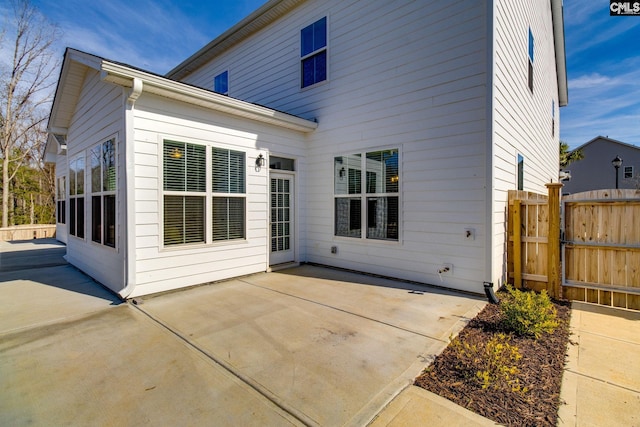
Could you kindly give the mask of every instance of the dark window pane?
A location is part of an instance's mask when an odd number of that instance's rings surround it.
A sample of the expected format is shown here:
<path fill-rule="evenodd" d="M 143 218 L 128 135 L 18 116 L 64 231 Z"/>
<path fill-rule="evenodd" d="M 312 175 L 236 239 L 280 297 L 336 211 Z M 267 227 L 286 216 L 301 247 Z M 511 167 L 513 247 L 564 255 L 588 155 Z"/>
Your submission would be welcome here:
<path fill-rule="evenodd" d="M 354 237 L 361 237 L 361 198 L 335 198 L 335 236 Z"/>
<path fill-rule="evenodd" d="M 314 33 L 313 24 L 306 27 L 301 30 L 301 56 L 306 56 L 314 51 L 314 46 L 313 39 Z"/>
<path fill-rule="evenodd" d="M 102 226 L 101 222 L 102 220 L 101 196 L 92 196 L 91 201 L 92 201 L 91 218 L 91 240 L 98 243 L 102 243 L 102 238 L 101 234 Z"/>
<path fill-rule="evenodd" d="M 205 221 L 205 197 L 164 196 L 164 242 L 165 246 L 188 243 L 204 243 L 205 239 L 205 231 L 204 227 Z"/>
<path fill-rule="evenodd" d="M 327 20 L 325 16 L 319 20 L 313 24 L 313 28 L 314 50 L 317 50 L 326 47 L 327 41 L 327 36 L 326 38 L 327 33 L 326 24 Z"/>
<path fill-rule="evenodd" d="M 314 77 L 315 79 L 314 72 L 314 58 L 310 57 L 302 61 L 302 86 L 303 88 L 314 84 L 315 82 Z"/>
<path fill-rule="evenodd" d="M 84 238 L 85 236 L 84 228 L 85 222 L 84 201 L 84 197 L 78 197 L 76 206 L 77 212 L 76 216 L 77 228 L 77 232 L 76 236 L 80 238 Z"/>
<path fill-rule="evenodd" d="M 111 247 L 115 247 L 116 241 L 116 199 L 115 195 L 105 195 L 104 198 L 104 213 L 103 217 L 104 225 L 104 244 Z"/>
<path fill-rule="evenodd" d="M 75 236 L 76 234 L 76 198 L 71 198 L 69 199 L 70 205 L 70 215 L 69 228 L 69 232 L 70 234 Z"/>
<path fill-rule="evenodd" d="M 321 52 L 314 56 L 315 60 L 314 69 L 315 75 L 314 79 L 316 83 L 327 80 L 327 54 L 326 50 Z"/>
<path fill-rule="evenodd" d="M 213 197 L 213 240 L 218 241 L 238 239 L 245 239 L 245 199 L 241 197 Z"/>
<path fill-rule="evenodd" d="M 398 240 L 398 197 L 376 197 L 372 198 L 367 198 L 367 238 L 382 240 Z"/>
<path fill-rule="evenodd" d="M 228 90 L 228 71 L 226 71 L 214 77 L 214 91 L 221 94 L 227 94 Z"/>

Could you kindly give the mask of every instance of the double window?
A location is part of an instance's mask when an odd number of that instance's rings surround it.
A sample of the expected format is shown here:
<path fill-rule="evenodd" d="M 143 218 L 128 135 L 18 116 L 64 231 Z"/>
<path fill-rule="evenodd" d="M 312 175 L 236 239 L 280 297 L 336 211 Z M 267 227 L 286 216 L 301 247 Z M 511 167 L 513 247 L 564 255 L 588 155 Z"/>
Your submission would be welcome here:
<path fill-rule="evenodd" d="M 164 141 L 163 156 L 163 164 L 164 246 L 170 246 L 188 244 L 207 243 L 207 224 L 210 224 L 212 241 L 244 239 L 246 235 L 245 218 L 246 193 L 245 186 L 245 153 L 231 150 L 212 147 L 208 155 L 206 145 L 193 144 L 174 141 Z M 207 220 L 207 212 L 211 212 L 211 219 Z M 209 178 L 211 185 L 206 186 Z"/>
<path fill-rule="evenodd" d="M 304 88 L 326 80 L 327 78 L 327 18 L 326 16 L 301 30 L 301 87 Z"/>
<path fill-rule="evenodd" d="M 334 158 L 334 207 L 335 227 L 334 232 L 335 236 L 397 241 L 399 237 L 399 157 L 398 149 L 385 150 L 353 154 Z M 363 223 L 366 229 L 363 234 Z"/>
<path fill-rule="evenodd" d="M 76 237 L 84 239 L 84 209 L 85 193 L 84 188 L 85 160 L 84 153 L 71 160 L 69 164 L 69 234 Z"/>
<path fill-rule="evenodd" d="M 116 167 L 115 139 L 111 139 L 92 148 L 90 152 L 91 180 L 91 241 L 111 247 L 116 247 L 116 186 L 117 182 Z"/>

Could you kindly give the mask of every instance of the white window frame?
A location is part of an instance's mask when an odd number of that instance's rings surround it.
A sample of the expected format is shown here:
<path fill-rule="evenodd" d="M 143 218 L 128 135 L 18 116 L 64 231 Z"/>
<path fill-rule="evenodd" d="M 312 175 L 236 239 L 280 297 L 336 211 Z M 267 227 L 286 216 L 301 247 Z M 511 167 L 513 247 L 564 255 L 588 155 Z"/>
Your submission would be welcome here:
<path fill-rule="evenodd" d="M 192 247 L 246 243 L 248 230 L 247 221 L 248 221 L 247 180 L 248 153 L 244 150 L 219 144 L 211 144 L 191 141 L 186 138 L 173 138 L 167 137 L 161 139 L 159 146 L 159 169 L 160 173 L 159 180 L 159 195 L 161 204 L 160 215 L 160 234 L 161 248 L 165 250 L 182 250 Z M 174 142 L 189 145 L 197 145 L 205 148 L 205 173 L 206 191 L 201 192 L 165 190 L 164 177 L 164 154 L 166 142 Z M 165 196 L 200 197 L 204 198 L 204 241 L 200 242 L 171 244 L 165 244 L 165 223 L 164 206 Z M 244 157 L 243 177 L 244 181 L 244 193 L 213 191 L 213 148 L 242 153 Z M 243 238 L 213 240 L 213 224 L 215 212 L 213 212 L 214 198 L 243 198 L 244 202 L 243 223 Z"/>
<path fill-rule="evenodd" d="M 69 197 L 68 201 L 69 207 L 69 216 L 67 220 L 68 235 L 81 240 L 86 240 L 86 200 L 87 194 L 86 187 L 87 183 L 86 176 L 86 153 L 83 151 L 73 157 L 69 164 L 69 169 L 68 173 L 69 179 Z M 78 228 L 78 207 L 82 205 L 82 227 Z M 83 183 L 81 188 L 82 192 L 78 193 L 79 188 L 78 181 L 80 176 Z M 78 174 L 78 164 L 82 162 L 82 172 Z M 78 236 L 78 229 L 82 230 L 82 235 Z M 70 178 L 73 174 L 73 180 Z M 72 204 L 74 213 L 72 212 Z M 72 231 L 72 224 L 74 229 Z"/>
<path fill-rule="evenodd" d="M 89 150 L 89 182 L 91 202 L 90 201 L 91 213 L 91 219 L 90 234 L 89 238 L 92 243 L 111 248 L 116 249 L 118 242 L 117 238 L 118 234 L 117 218 L 118 216 L 117 201 L 118 168 L 117 167 L 117 145 L 115 137 L 111 137 L 96 145 Z M 104 150 L 110 143 L 113 153 L 113 178 L 113 189 L 105 189 L 105 169 L 106 165 L 103 156 Z M 108 225 L 105 221 L 105 199 L 112 196 L 114 200 L 113 237 L 113 245 L 107 243 Z M 94 218 L 93 201 L 94 197 L 99 197 L 100 201 L 100 235 L 98 240 L 95 239 L 94 232 Z M 99 179 L 98 188 L 94 190 L 94 182 L 93 171 L 94 165 L 93 161 L 96 154 L 99 156 Z"/>
<path fill-rule="evenodd" d="M 402 231 L 401 227 L 402 221 L 402 161 L 401 146 L 389 147 L 367 149 L 362 151 L 333 156 L 334 193 L 333 196 L 334 239 L 346 239 L 354 241 L 379 242 L 397 244 L 402 241 Z M 372 172 L 367 168 L 367 154 L 385 151 L 396 151 L 398 159 L 398 174 L 395 178 L 398 185 L 397 192 L 368 192 L 367 186 L 368 184 L 367 175 Z M 378 238 L 369 236 L 369 199 L 381 198 L 384 197 L 396 197 L 398 205 L 397 210 L 396 238 Z M 336 204 L 338 199 L 360 199 L 360 236 L 352 236 L 337 234 Z M 350 170 L 355 170 L 359 175 L 359 184 L 360 192 L 356 193 L 349 193 L 349 182 Z M 337 158 L 348 158 L 357 156 L 360 155 L 360 165 L 353 163 L 349 163 L 345 166 L 336 163 Z M 347 182 L 347 193 L 336 192 L 336 181 L 342 178 Z"/>
<path fill-rule="evenodd" d="M 299 32 L 300 60 L 300 88 L 303 90 L 325 83 L 329 80 L 329 55 L 328 51 L 329 43 L 329 19 L 328 14 L 324 16 L 316 19 L 311 23 L 303 27 Z M 314 25 L 324 19 L 325 21 L 325 45 L 310 52 L 303 54 L 302 52 L 303 36 L 302 34 L 304 30 Z M 324 52 L 326 56 L 325 63 L 325 79 L 318 81 L 314 81 L 314 83 L 307 85 L 304 84 L 304 61 L 317 55 Z"/>
<path fill-rule="evenodd" d="M 626 179 L 632 179 L 634 176 L 634 166 L 623 166 L 623 178 Z M 629 174 L 629 176 L 626 175 Z"/>

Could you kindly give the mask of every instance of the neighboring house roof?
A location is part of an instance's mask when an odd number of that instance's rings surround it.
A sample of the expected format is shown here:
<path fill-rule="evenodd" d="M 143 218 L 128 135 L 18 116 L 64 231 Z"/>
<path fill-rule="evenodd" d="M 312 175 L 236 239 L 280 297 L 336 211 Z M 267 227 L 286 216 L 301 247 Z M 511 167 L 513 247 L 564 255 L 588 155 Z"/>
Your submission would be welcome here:
<path fill-rule="evenodd" d="M 602 136 L 597 136 L 591 140 L 572 150 L 572 152 L 584 149 L 587 146 L 597 141 L 606 141 L 622 145 L 622 146 L 638 150 L 640 150 L 640 147 L 637 146 L 632 144 L 626 143 L 606 137 Z"/>
<path fill-rule="evenodd" d="M 129 99 L 134 101 L 143 91 L 172 99 L 237 116 L 303 132 L 310 132 L 317 128 L 317 123 L 283 112 L 216 93 L 212 91 L 169 79 L 165 77 L 121 63 L 69 48 L 67 48 L 65 54 L 48 124 L 49 136 L 45 150 L 45 161 L 48 154 L 60 153 L 63 148 L 65 136 L 75 110 L 76 104 L 81 91 L 87 68 L 100 72 L 102 80 L 130 88 Z"/>
<path fill-rule="evenodd" d="M 307 0 L 270 0 L 254 12 L 206 45 L 166 74 L 167 78 L 180 80 L 210 61 L 233 45 L 242 41 L 258 31 L 264 28 Z M 568 105 L 568 91 L 564 32 L 563 5 L 563 0 L 550 0 L 551 4 L 558 90 L 558 99 L 560 107 Z"/>

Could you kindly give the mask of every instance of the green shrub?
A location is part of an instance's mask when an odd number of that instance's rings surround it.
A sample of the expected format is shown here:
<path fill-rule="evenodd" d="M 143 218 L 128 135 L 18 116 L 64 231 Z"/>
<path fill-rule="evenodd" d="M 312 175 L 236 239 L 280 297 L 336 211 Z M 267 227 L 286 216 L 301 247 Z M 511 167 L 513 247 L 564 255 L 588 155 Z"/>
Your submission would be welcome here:
<path fill-rule="evenodd" d="M 557 312 L 545 290 L 539 293 L 531 291 L 522 291 L 509 287 L 508 289 L 509 296 L 503 299 L 500 306 L 504 319 L 505 326 L 519 335 L 532 336 L 537 339 L 544 333 L 553 333 L 559 324 L 557 320 Z"/>
<path fill-rule="evenodd" d="M 505 334 L 495 334 L 492 339 L 485 343 L 471 344 L 461 341 L 458 337 L 452 340 L 450 346 L 456 357 L 458 369 L 476 380 L 483 389 L 492 388 L 517 392 L 525 393 L 528 389 L 522 388 L 517 377 L 518 371 L 517 363 L 522 357 L 517 346 L 509 344 L 510 338 Z"/>

